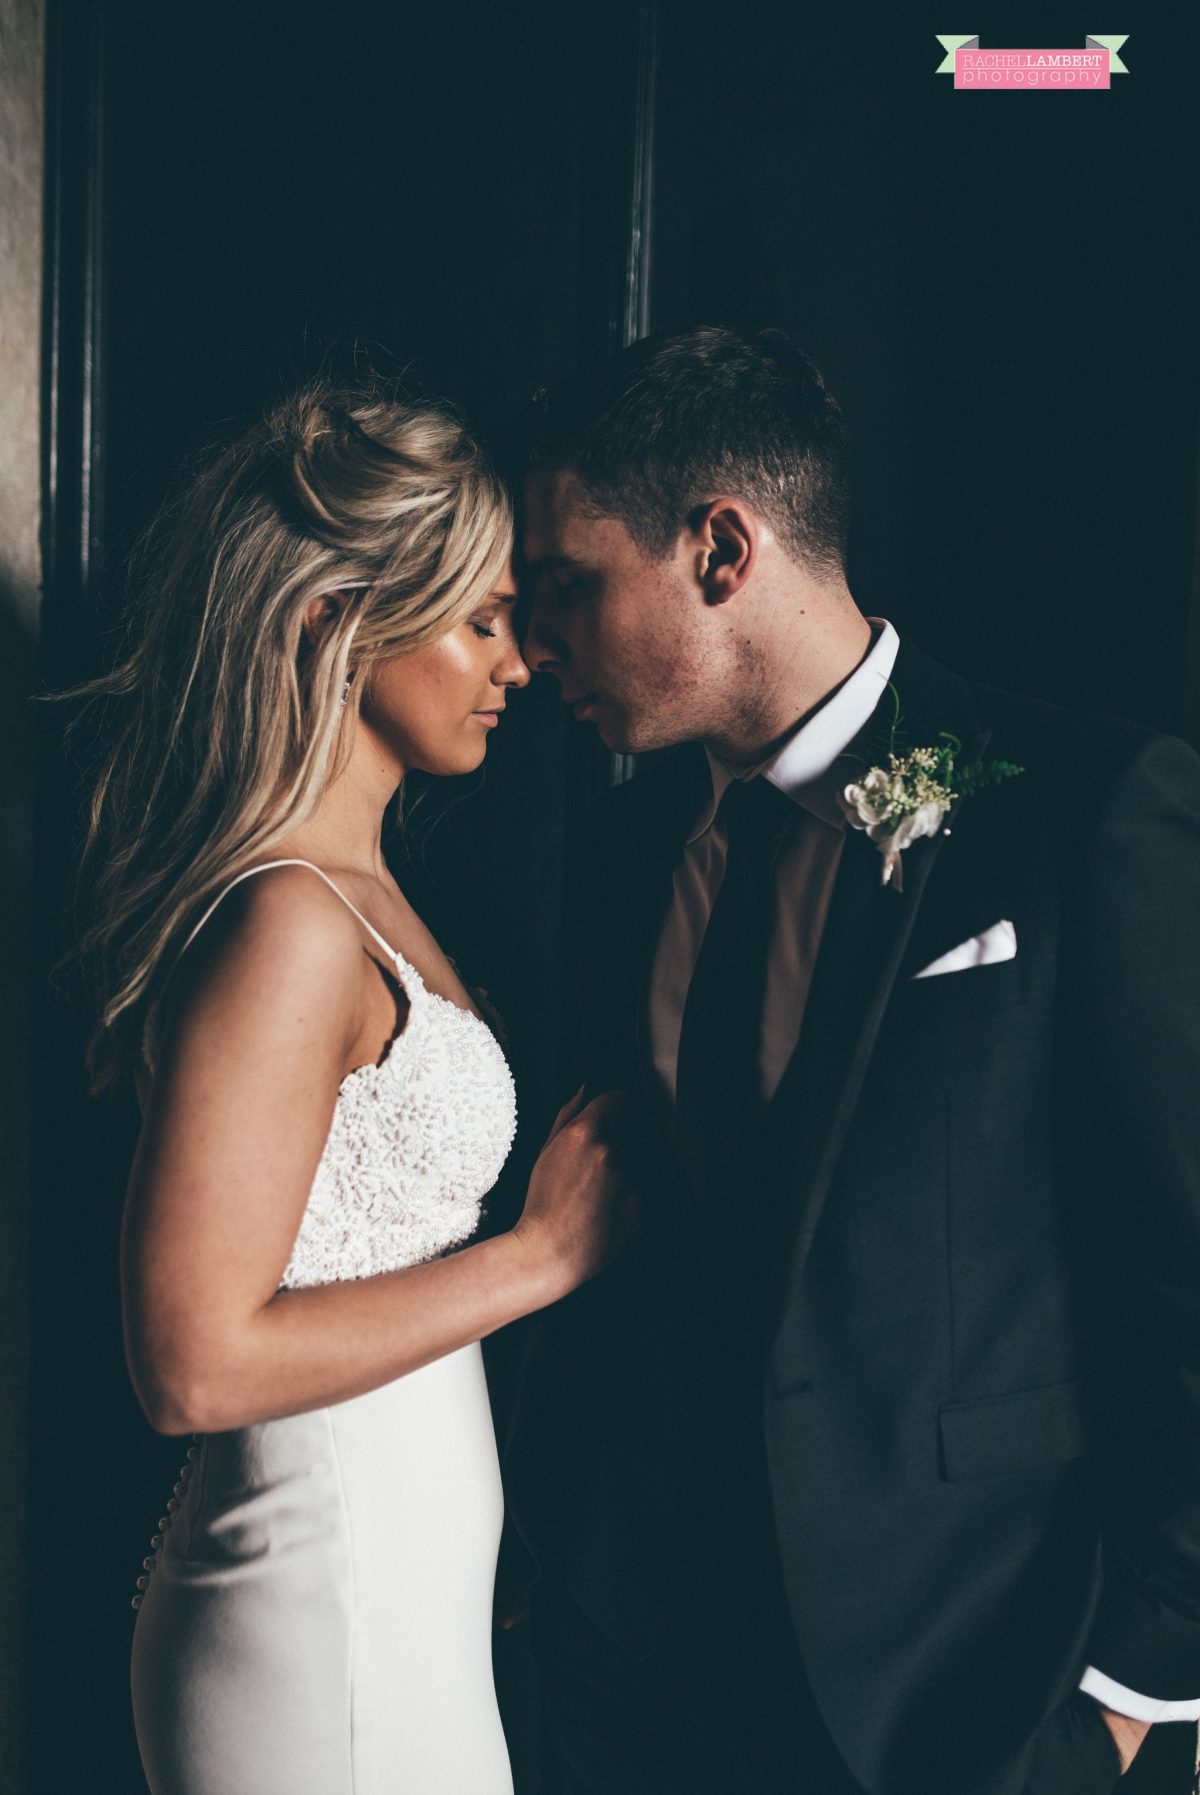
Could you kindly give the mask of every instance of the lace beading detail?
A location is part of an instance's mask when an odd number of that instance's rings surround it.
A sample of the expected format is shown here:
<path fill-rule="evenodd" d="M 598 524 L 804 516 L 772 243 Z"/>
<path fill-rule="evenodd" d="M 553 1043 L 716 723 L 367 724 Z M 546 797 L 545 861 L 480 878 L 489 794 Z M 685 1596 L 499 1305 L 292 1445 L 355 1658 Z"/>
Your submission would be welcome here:
<path fill-rule="evenodd" d="M 411 1005 L 404 1031 L 396 1036 L 382 1065 L 357 1068 L 341 1084 L 329 1133 L 281 1287 L 294 1288 L 364 1277 L 424 1262 L 466 1240 L 478 1225 L 483 1198 L 498 1178 L 516 1133 L 516 1101 L 512 1075 L 491 1029 L 476 1016 L 426 988 L 419 972 L 397 956 L 401 981 Z"/>

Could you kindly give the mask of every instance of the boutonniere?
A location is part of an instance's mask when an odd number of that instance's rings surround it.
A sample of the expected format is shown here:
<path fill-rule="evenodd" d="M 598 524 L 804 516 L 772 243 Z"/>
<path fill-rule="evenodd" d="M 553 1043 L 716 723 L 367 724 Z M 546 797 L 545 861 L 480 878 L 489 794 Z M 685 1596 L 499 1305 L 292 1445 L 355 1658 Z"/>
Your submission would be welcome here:
<path fill-rule="evenodd" d="M 898 748 L 900 720 L 899 695 L 889 682 L 895 709 L 887 741 L 886 764 L 870 766 L 860 780 L 847 784 L 837 798 L 850 826 L 865 832 L 882 854 L 882 884 L 892 883 L 897 893 L 903 889 L 901 854 L 915 841 L 936 833 L 953 802 L 1022 772 L 1024 768 L 1000 759 L 958 768 L 956 763 L 963 750 L 960 739 L 948 731 L 941 732 L 935 745 Z"/>

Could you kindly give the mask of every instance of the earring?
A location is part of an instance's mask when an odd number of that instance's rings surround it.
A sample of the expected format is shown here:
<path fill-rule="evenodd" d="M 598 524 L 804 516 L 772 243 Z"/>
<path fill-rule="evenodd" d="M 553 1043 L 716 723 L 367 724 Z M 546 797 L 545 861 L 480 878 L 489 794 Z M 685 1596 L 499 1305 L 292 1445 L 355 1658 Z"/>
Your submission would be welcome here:
<path fill-rule="evenodd" d="M 343 706 L 348 702 L 351 686 L 351 679 L 348 675 L 343 686 L 340 702 Z"/>

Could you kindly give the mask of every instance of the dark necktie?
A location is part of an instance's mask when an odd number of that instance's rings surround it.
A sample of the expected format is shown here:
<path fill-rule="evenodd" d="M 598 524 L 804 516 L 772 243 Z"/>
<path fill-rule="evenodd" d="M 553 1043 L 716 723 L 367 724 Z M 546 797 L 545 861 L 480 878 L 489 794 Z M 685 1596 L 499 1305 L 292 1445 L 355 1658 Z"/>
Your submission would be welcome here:
<path fill-rule="evenodd" d="M 732 781 L 723 796 L 718 813 L 725 825 L 728 846 L 725 875 L 712 910 L 687 995 L 682 1021 L 677 1068 L 677 1104 L 681 1129 L 702 1151 L 709 1169 L 709 1186 L 738 1161 L 765 1105 L 759 1061 L 768 960 L 776 908 L 775 866 L 784 835 L 797 816 L 793 801 L 761 775 L 749 781 Z"/>
<path fill-rule="evenodd" d="M 678 1418 L 681 1431 L 680 1505 L 686 1552 L 704 1565 L 719 1606 L 769 1575 L 772 1548 L 761 1432 L 761 1360 L 771 1263 L 771 1200 L 759 1161 L 765 1103 L 759 1061 L 768 960 L 777 906 L 775 866 L 785 835 L 798 816 L 793 801 L 762 777 L 729 785 L 720 806 L 728 843 L 725 877 L 713 907 L 685 1003 L 677 1070 L 677 1120 L 684 1163 L 690 1170 L 690 1189 L 676 1220 L 676 1335 L 684 1368 Z"/>

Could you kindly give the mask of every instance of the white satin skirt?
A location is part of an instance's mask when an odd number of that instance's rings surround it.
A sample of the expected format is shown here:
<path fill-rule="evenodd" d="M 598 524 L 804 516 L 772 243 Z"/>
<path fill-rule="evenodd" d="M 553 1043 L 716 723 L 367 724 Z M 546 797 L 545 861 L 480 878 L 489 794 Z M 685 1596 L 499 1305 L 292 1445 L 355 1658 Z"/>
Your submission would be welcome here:
<path fill-rule="evenodd" d="M 136 1731 L 151 1795 L 512 1795 L 512 1780 L 493 1687 L 491 1644 L 493 1588 L 502 1517 L 502 1493 L 481 1353 L 472 1345 L 363 1397 L 306 1414 L 205 1437 L 148 1579 L 134 1634 L 132 1678 Z"/>

